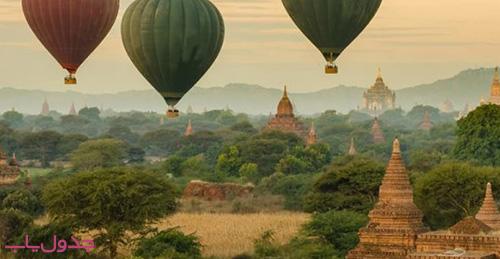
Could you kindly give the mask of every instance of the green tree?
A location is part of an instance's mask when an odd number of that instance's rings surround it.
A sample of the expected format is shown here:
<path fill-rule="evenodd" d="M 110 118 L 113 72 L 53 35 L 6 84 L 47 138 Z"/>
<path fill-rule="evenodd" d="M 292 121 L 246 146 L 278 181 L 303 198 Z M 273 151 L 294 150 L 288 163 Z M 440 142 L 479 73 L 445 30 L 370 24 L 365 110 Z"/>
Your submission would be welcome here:
<path fill-rule="evenodd" d="M 164 171 L 166 174 L 170 174 L 176 177 L 178 177 L 182 176 L 183 170 L 183 164 L 186 160 L 186 159 L 179 156 L 174 155 L 169 157 L 163 162 L 161 167 L 163 172 Z"/>
<path fill-rule="evenodd" d="M 53 161 L 57 156 L 57 148 L 61 141 L 62 135 L 56 132 L 52 131 L 41 131 L 43 132 L 32 133 L 26 134 L 22 139 L 21 144 L 24 157 L 28 159 L 39 159 L 45 167 L 49 166 L 50 161 Z"/>
<path fill-rule="evenodd" d="M 368 223 L 368 218 L 366 215 L 350 211 L 330 211 L 325 213 L 313 215 L 312 221 L 306 224 L 303 231 L 306 236 L 315 237 L 319 237 L 324 241 L 332 246 L 338 253 L 338 257 L 345 257 L 348 251 L 354 248 L 359 243 L 358 230 Z"/>
<path fill-rule="evenodd" d="M 227 152 L 225 152 L 219 155 L 217 162 L 216 167 L 217 172 L 220 173 L 224 174 L 227 176 L 239 176 L 239 171 L 242 164 L 242 163 L 239 152 L 238 147 L 234 146 L 232 146 L 228 148 Z"/>
<path fill-rule="evenodd" d="M 0 244 L 3 248 L 5 244 L 12 244 L 20 236 L 22 236 L 32 223 L 33 219 L 28 215 L 18 210 L 10 208 L 11 209 L 6 209 L 0 210 Z M 1 248 L 0 253 L 0 257 L 4 257 L 1 256 L 4 251 Z"/>
<path fill-rule="evenodd" d="M 487 181 L 491 181 L 494 187 L 500 185 L 500 172 L 497 168 L 475 167 L 469 164 L 461 163 L 448 163 L 437 167 L 416 179 L 414 191 L 416 205 L 423 211 L 425 222 L 433 228 L 443 228 L 451 226 L 466 216 L 473 216 L 478 210 L 482 202 Z M 499 198 L 500 189 L 494 188 Z"/>
<path fill-rule="evenodd" d="M 500 105 L 491 104 L 489 105 L 482 105 L 462 119 L 458 121 L 457 140 L 454 151 L 455 156 L 459 159 L 463 160 L 476 161 L 484 165 L 496 166 L 500 165 Z"/>
<path fill-rule="evenodd" d="M 280 160 L 276 167 L 276 172 L 281 173 L 287 175 L 300 174 L 304 174 L 308 173 L 309 165 L 308 163 L 296 157 L 291 155 L 286 156 Z"/>
<path fill-rule="evenodd" d="M 84 107 L 86 108 L 82 108 L 78 113 L 81 117 L 93 122 L 99 121 L 100 119 L 99 114 L 100 116 L 100 110 L 96 107 Z"/>
<path fill-rule="evenodd" d="M 365 213 L 369 211 L 376 202 L 380 185 L 385 172 L 384 166 L 375 161 L 361 157 L 347 157 L 345 161 L 340 161 L 332 164 L 328 170 L 315 183 L 313 189 L 305 198 L 305 210 L 312 212 L 325 212 L 331 210 L 352 210 Z"/>
<path fill-rule="evenodd" d="M 17 128 L 21 126 L 22 125 L 24 116 L 20 113 L 16 111 L 13 110 L 11 111 L 4 112 L 2 116 L 5 121 L 12 127 Z"/>
<path fill-rule="evenodd" d="M 121 125 L 114 125 L 109 128 L 105 135 L 114 138 L 119 139 L 130 144 L 136 144 L 139 138 L 139 135 L 133 132 L 132 131 L 129 127 Z"/>
<path fill-rule="evenodd" d="M 33 216 L 39 215 L 43 210 L 43 208 L 40 202 L 36 196 L 32 194 L 29 190 L 23 189 L 19 189 L 9 194 L 3 199 L 2 204 L 3 208 L 10 208 L 18 210 Z"/>
<path fill-rule="evenodd" d="M 239 174 L 245 181 L 254 183 L 258 181 L 259 174 L 258 171 L 258 165 L 254 163 L 246 163 L 242 165 L 239 170 Z"/>
<path fill-rule="evenodd" d="M 198 238 L 193 235 L 186 235 L 175 228 L 162 231 L 149 238 L 143 238 L 140 240 L 136 250 L 134 251 L 134 255 L 143 258 L 185 258 L 196 259 L 201 257 L 201 244 Z"/>
<path fill-rule="evenodd" d="M 149 153 L 153 155 L 167 155 L 179 148 L 179 141 L 181 137 L 180 133 L 178 131 L 166 129 L 161 129 L 149 132 L 148 132 L 143 135 L 140 141 L 143 147 Z"/>
<path fill-rule="evenodd" d="M 100 139 L 96 140 L 90 140 L 83 143 L 71 154 L 71 161 L 74 168 L 81 170 L 90 170 L 98 168 L 114 167 L 123 164 L 123 160 L 126 156 L 126 145 L 122 141 L 114 139 Z"/>
<path fill-rule="evenodd" d="M 176 208 L 175 189 L 168 181 L 166 177 L 143 170 L 128 168 L 112 168 L 79 173 L 67 178 L 55 181 L 45 187 L 42 199 L 49 213 L 54 219 L 69 223 L 79 231 L 95 231 L 96 244 L 107 250 L 111 258 L 116 258 L 117 250 L 119 244 L 126 245 L 130 243 L 130 233 L 139 235 L 148 232 L 148 225 L 153 223 L 165 216 L 174 212 Z"/>

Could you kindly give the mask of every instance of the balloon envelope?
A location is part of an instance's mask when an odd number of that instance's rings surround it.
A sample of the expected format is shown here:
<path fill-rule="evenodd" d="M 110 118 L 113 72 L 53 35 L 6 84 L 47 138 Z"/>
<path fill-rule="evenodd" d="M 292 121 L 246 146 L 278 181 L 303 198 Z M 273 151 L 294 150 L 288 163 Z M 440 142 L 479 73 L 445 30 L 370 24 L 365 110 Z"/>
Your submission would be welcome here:
<path fill-rule="evenodd" d="M 45 47 L 65 69 L 74 74 L 85 60 L 97 47 L 109 32 L 113 25 L 118 13 L 119 7 L 119 0 L 22 0 L 23 11 L 27 21 L 33 32 Z"/>
<path fill-rule="evenodd" d="M 140 72 L 163 97 L 170 106 L 174 106 L 196 83 L 203 76 L 213 63 L 221 49 L 224 38 L 224 23 L 221 15 L 215 6 L 207 0 L 135 0 L 127 10 L 122 20 L 122 40 L 129 57 Z"/>
<path fill-rule="evenodd" d="M 292 19 L 298 27 L 306 36 L 321 52 L 327 61 L 334 62 L 351 42 L 360 34 L 373 18 L 383 0 L 282 0 L 283 5 Z"/>

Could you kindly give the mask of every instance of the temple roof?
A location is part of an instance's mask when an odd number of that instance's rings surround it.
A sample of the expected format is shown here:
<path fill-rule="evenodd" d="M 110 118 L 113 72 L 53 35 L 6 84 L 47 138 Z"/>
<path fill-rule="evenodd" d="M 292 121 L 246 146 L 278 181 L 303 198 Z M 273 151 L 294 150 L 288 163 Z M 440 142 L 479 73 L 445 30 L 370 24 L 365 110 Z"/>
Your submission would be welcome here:
<path fill-rule="evenodd" d="M 277 116 L 294 116 L 293 111 L 293 106 L 288 96 L 287 92 L 287 88 L 285 85 L 283 95 L 278 105 L 277 112 Z"/>
<path fill-rule="evenodd" d="M 491 183 L 488 183 L 486 189 L 484 200 L 482 205 L 479 211 L 476 215 L 475 218 L 481 221 L 487 225 L 494 229 L 500 229 L 500 216 L 492 191 Z"/>
<path fill-rule="evenodd" d="M 191 119 L 190 118 L 186 127 L 186 129 L 184 135 L 185 136 L 191 136 L 193 133 L 193 131 Z"/>
<path fill-rule="evenodd" d="M 314 122 L 312 122 L 307 137 L 306 142 L 307 146 L 316 144 L 317 140 L 317 135 L 316 130 L 314 124 Z"/>
<path fill-rule="evenodd" d="M 392 90 L 391 92 L 388 87 L 384 82 L 380 68 L 378 68 L 377 76 L 374 84 L 368 89 L 367 93 L 389 94 L 393 95 L 392 94 Z"/>
<path fill-rule="evenodd" d="M 349 148 L 348 155 L 349 155 L 353 156 L 357 154 L 357 149 L 356 151 L 355 145 L 354 138 L 351 138 L 350 146 Z"/>
<path fill-rule="evenodd" d="M 493 231 L 493 229 L 481 221 L 473 217 L 466 217 L 455 225 L 450 228 L 449 231 L 454 234 L 458 234 L 477 235 L 483 233 L 489 233 Z"/>

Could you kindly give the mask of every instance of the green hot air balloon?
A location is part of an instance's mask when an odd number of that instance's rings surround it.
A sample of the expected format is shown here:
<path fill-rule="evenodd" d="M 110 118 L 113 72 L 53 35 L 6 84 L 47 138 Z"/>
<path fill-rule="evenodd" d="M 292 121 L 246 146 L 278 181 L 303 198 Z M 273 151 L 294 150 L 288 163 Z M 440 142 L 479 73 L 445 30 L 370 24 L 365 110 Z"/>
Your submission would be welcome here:
<path fill-rule="evenodd" d="M 215 6 L 207 0 L 137 0 L 129 6 L 124 15 L 122 23 L 122 40 L 129 57 L 140 72 L 163 97 L 169 106 L 167 117 L 177 117 L 179 112 L 174 107 L 185 94 L 193 87 L 212 65 L 221 49 L 224 38 L 224 25 L 222 16 Z"/>
<path fill-rule="evenodd" d="M 337 73 L 338 71 L 335 61 L 349 44 L 360 34 L 373 18 L 383 0 L 281 0 L 288 13 L 297 26 L 306 36 L 322 53 L 328 63 L 325 69 L 325 73 Z"/>

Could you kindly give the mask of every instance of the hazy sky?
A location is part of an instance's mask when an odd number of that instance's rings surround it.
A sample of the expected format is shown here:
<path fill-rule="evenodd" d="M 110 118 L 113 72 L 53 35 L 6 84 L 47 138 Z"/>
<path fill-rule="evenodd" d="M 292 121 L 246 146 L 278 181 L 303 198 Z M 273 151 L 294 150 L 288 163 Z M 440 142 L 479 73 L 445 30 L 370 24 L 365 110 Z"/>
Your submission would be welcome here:
<path fill-rule="evenodd" d="M 279 88 L 286 83 L 292 92 L 303 92 L 323 89 L 341 84 L 366 87 L 373 82 L 377 67 L 381 66 L 386 82 L 393 88 L 402 88 L 451 76 L 463 69 L 490 66 L 500 63 L 500 37 L 499 22 L 500 0 L 384 0 L 378 14 L 360 37 L 347 49 L 338 62 L 340 75 L 323 75 L 324 61 L 319 53 L 300 32 L 288 17 L 280 0 L 213 0 L 224 16 L 226 28 L 225 44 L 217 61 L 198 85 L 203 87 L 218 86 L 239 82 Z M 0 0 L 0 87 L 8 86 L 18 88 L 53 90 L 61 91 L 69 88 L 61 83 L 66 74 L 46 51 L 31 32 L 23 17 L 20 0 Z M 122 46 L 119 29 L 123 11 L 133 0 L 122 0 L 119 17 L 111 33 L 81 68 L 78 75 L 79 85 L 68 89 L 91 93 L 149 89 L 149 85 L 133 67 Z"/>

